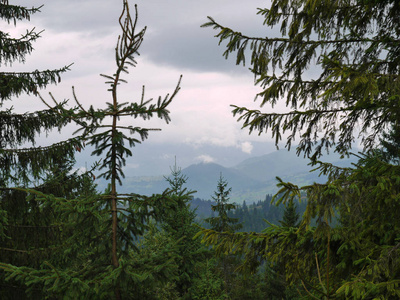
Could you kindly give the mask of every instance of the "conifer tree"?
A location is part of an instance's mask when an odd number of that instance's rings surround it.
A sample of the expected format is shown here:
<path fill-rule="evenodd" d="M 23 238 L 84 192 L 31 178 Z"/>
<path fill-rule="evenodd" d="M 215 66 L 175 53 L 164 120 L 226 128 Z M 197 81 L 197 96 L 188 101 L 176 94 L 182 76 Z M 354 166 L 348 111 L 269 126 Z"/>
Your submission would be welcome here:
<path fill-rule="evenodd" d="M 38 111 L 19 114 L 15 113 L 13 107 L 19 107 L 18 99 L 26 95 L 37 95 L 39 90 L 60 82 L 62 73 L 69 71 L 69 65 L 55 70 L 17 72 L 0 70 L 0 215 L 0 299 L 13 299 L 30 297 L 43 299 L 44 295 L 39 287 L 30 289 L 13 279 L 16 275 L 9 276 L 5 269 L 10 270 L 9 264 L 17 268 L 38 268 L 46 261 L 53 263 L 63 263 L 59 248 L 65 243 L 69 229 L 65 227 L 59 213 L 51 203 L 44 203 L 24 190 L 30 188 L 42 193 L 48 193 L 69 199 L 83 193 L 94 193 L 94 188 L 89 177 L 72 172 L 76 148 L 82 147 L 82 142 L 77 138 L 42 147 L 36 147 L 35 142 L 38 134 L 46 134 L 53 129 L 61 130 L 68 122 L 58 114 L 54 108 Z M 33 44 L 40 36 L 40 32 L 30 29 L 20 37 L 15 37 L 6 32 L 0 32 L 0 66 L 11 66 L 17 63 L 24 63 L 33 49 Z M 2 0 L 0 4 L 0 16 L 3 21 L 17 25 L 19 21 L 28 20 L 41 8 L 28 8 L 23 6 L 9 4 L 8 0 Z M 13 105 L 7 105 L 11 100 Z"/>
<path fill-rule="evenodd" d="M 75 148 L 81 146 L 77 140 L 66 141 L 46 147 L 36 148 L 21 148 L 21 146 L 30 143 L 34 145 L 37 134 L 46 133 L 53 129 L 60 129 L 68 123 L 52 109 L 20 114 L 13 113 L 13 108 L 2 108 L 6 101 L 25 93 L 36 95 L 39 90 L 50 84 L 57 84 L 61 79 L 60 75 L 68 70 L 69 65 L 56 70 L 17 72 L 0 71 L 0 129 L 0 156 L 1 172 L 0 183 L 2 187 L 8 184 L 28 183 L 33 180 L 38 180 L 45 170 L 49 170 L 54 163 L 73 159 Z M 0 39 L 2 46 L 0 50 L 0 65 L 11 65 L 15 63 L 24 63 L 27 57 L 33 50 L 33 44 L 41 35 L 32 28 L 20 37 L 12 37 L 9 33 L 1 32 Z M 19 20 L 29 20 L 33 14 L 39 12 L 39 8 L 28 8 L 16 5 L 10 5 L 7 0 L 3 0 L 0 4 L 0 17 L 7 22 L 16 25 Z M 14 107 L 18 104 L 16 99 Z"/>
<path fill-rule="evenodd" d="M 161 227 L 176 244 L 176 258 L 178 269 L 178 277 L 175 282 L 179 296 L 183 299 L 192 299 L 193 297 L 191 289 L 194 281 L 198 276 L 195 271 L 197 263 L 203 259 L 205 249 L 201 244 L 199 239 L 194 237 L 198 231 L 195 225 L 196 212 L 191 207 L 191 203 L 193 191 L 188 191 L 184 186 L 187 181 L 188 177 L 184 175 L 176 163 L 171 169 L 171 175 L 165 178 L 170 186 L 171 196 L 174 201 L 174 209 L 166 214 L 162 220 Z"/>
<path fill-rule="evenodd" d="M 128 3 L 124 0 L 122 12 L 119 21 L 122 32 L 118 39 L 115 50 L 116 64 L 116 72 L 112 75 L 102 75 L 110 86 L 111 100 L 106 109 L 96 109 L 92 107 L 86 110 L 73 94 L 79 107 L 69 110 L 62 110 L 63 116 L 70 116 L 80 127 L 79 131 L 85 138 L 87 144 L 95 147 L 93 155 L 105 155 L 99 169 L 105 171 L 99 175 L 109 181 L 110 192 L 102 198 L 103 204 L 106 209 L 103 213 L 110 213 L 107 223 L 111 226 L 106 230 L 112 233 L 110 237 L 104 231 L 105 236 L 109 239 L 104 246 L 104 250 L 108 249 L 112 269 L 107 271 L 108 277 L 101 280 L 109 287 L 113 287 L 115 299 L 121 299 L 124 295 L 131 298 L 134 293 L 132 287 L 137 286 L 142 279 L 137 280 L 130 270 L 135 265 L 134 254 L 136 247 L 134 238 L 143 235 L 146 229 L 149 218 L 157 218 L 161 212 L 167 210 L 166 195 L 155 195 L 148 197 L 135 194 L 118 194 L 117 185 L 122 185 L 124 174 L 123 170 L 127 157 L 132 156 L 131 148 L 147 138 L 150 131 L 159 130 L 129 125 L 120 125 L 120 118 L 126 118 L 147 120 L 155 116 L 168 122 L 170 121 L 168 106 L 179 91 L 180 79 L 172 94 L 160 97 L 156 103 L 152 103 L 152 99 L 146 100 L 143 87 L 141 99 L 136 102 L 120 102 L 117 96 L 117 92 L 121 84 L 126 82 L 122 75 L 128 74 L 128 67 L 134 67 L 136 63 L 135 57 L 142 42 L 147 27 L 137 32 L 136 28 L 138 19 L 137 9 L 135 5 L 135 15 L 132 19 Z M 109 118 L 111 123 L 106 123 Z"/>
<path fill-rule="evenodd" d="M 278 25 L 282 36 L 252 37 L 223 26 L 210 17 L 205 26 L 216 28 L 221 45 L 226 42 L 225 57 L 235 53 L 238 63 L 245 63 L 249 59 L 256 83 L 264 90 L 257 95 L 261 106 L 283 102 L 289 110 L 285 112 L 264 111 L 234 106 L 233 112 L 246 130 L 262 133 L 270 130 L 277 144 L 287 133 L 286 146 L 290 148 L 296 138 L 300 139 L 296 152 L 309 156 L 320 172 L 329 177 L 326 183 L 300 187 L 277 179 L 280 189 L 274 199 L 278 203 L 307 198 L 307 207 L 299 228 L 270 226 L 261 234 L 250 233 L 222 234 L 203 229 L 203 242 L 215 245 L 219 252 L 234 251 L 244 253 L 251 263 L 251 257 L 264 257 L 271 262 L 284 260 L 288 282 L 301 282 L 301 294 L 310 299 L 368 299 L 377 298 L 394 299 L 400 297 L 399 290 L 399 224 L 394 212 L 398 211 L 399 185 L 399 168 L 386 160 L 396 161 L 398 152 L 394 143 L 389 155 L 375 150 L 379 138 L 390 128 L 397 132 L 399 111 L 399 26 L 398 18 L 400 9 L 397 1 L 288 1 L 274 0 L 268 9 L 259 9 L 258 14 L 264 18 L 264 25 L 270 28 Z M 348 154 L 355 139 L 359 138 L 366 153 L 361 155 L 358 163 L 353 168 L 342 168 L 318 161 L 324 149 L 333 149 L 342 154 Z M 342 224 L 336 228 L 331 227 L 332 218 L 340 216 Z M 315 220 L 317 227 L 311 226 L 311 220 Z"/>
<path fill-rule="evenodd" d="M 291 200 L 285 206 L 285 208 L 282 219 L 283 220 L 279 221 L 280 224 L 285 227 L 298 227 L 299 223 L 299 215 L 297 212 L 297 205 L 293 202 L 295 201 Z"/>
<path fill-rule="evenodd" d="M 209 223 L 212 230 L 219 232 L 226 232 L 233 233 L 243 227 L 238 222 L 238 218 L 228 217 L 228 212 L 236 208 L 236 204 L 229 203 L 229 195 L 232 189 L 227 187 L 228 183 L 223 177 L 221 172 L 217 185 L 217 188 L 212 197 L 216 204 L 211 206 L 212 211 L 216 213 L 216 216 L 205 219 L 205 222 Z M 238 264 L 238 260 L 235 256 L 229 255 L 222 255 L 218 263 L 224 282 L 224 287 L 226 295 L 232 295 L 233 283 L 233 277 L 234 269 Z"/>
<path fill-rule="evenodd" d="M 149 286 L 158 278 L 168 277 L 171 272 L 169 258 L 138 255 L 140 244 L 138 238 L 144 234 L 150 223 L 150 219 L 157 220 L 169 209 L 169 204 L 173 201 L 166 193 L 149 197 L 135 194 L 119 194 L 117 188 L 118 184 L 122 184 L 124 176 L 123 168 L 126 162 L 126 158 L 132 155 L 131 147 L 146 139 L 150 131 L 158 129 L 140 127 L 128 124 L 121 124 L 120 120 L 126 118 L 133 122 L 137 118 L 147 120 L 155 116 L 170 122 L 168 106 L 179 91 L 179 81 L 173 93 L 161 98 L 155 103 L 151 99 L 145 100 L 144 87 L 139 101 L 121 102 L 117 95 L 120 86 L 127 81 L 122 76 L 128 74 L 128 68 L 136 65 L 135 57 L 142 42 L 146 28 L 136 32 L 137 18 L 137 6 L 133 19 L 127 1 L 123 1 L 123 8 L 119 21 L 122 32 L 115 49 L 116 69 L 114 75 L 102 75 L 110 86 L 111 101 L 104 110 L 91 107 L 85 109 L 73 92 L 76 107 L 68 108 L 51 96 L 55 106 L 50 109 L 65 123 L 74 122 L 78 125 L 77 136 L 70 140 L 81 142 L 75 144 L 77 149 L 83 148 L 84 144 L 94 146 L 93 155 L 104 156 L 98 168 L 104 172 L 99 175 L 109 181 L 109 187 L 103 195 L 81 194 L 74 199 L 68 199 L 61 196 L 46 194 L 36 190 L 27 189 L 39 202 L 48 203 L 58 212 L 68 228 L 73 229 L 64 244 L 61 259 L 65 263 L 53 265 L 49 261 L 36 268 L 33 266 L 21 267 L 10 264 L 0 264 L 8 277 L 27 286 L 32 290 L 40 290 L 48 297 L 62 297 L 74 299 L 141 299 L 142 286 Z M 42 101 L 50 107 L 45 97 L 41 97 Z"/>
<path fill-rule="evenodd" d="M 4 236 L 0 236 L 0 254 L 1 259 L 0 268 L 13 273 L 0 271 L 0 299 L 22 299 L 29 298 L 40 299 L 46 297 L 50 294 L 44 290 L 42 281 L 30 287 L 15 279 L 18 275 L 18 271 L 24 277 L 24 269 L 40 269 L 44 264 L 63 269 L 68 264 L 76 261 L 76 256 L 73 250 L 68 246 L 71 237 L 76 230 L 74 222 L 70 214 L 69 219 L 60 211 L 60 207 L 50 201 L 44 201 L 34 195 L 37 193 L 43 193 L 65 198 L 70 201 L 79 196 L 89 198 L 96 194 L 95 188 L 92 177 L 87 174 L 80 174 L 72 171 L 72 163 L 66 166 L 60 165 L 55 166 L 48 173 L 42 184 L 33 188 L 2 189 L 0 209 L 4 211 L 6 219 L 2 222 Z"/>
<path fill-rule="evenodd" d="M 297 293 L 295 292 L 296 288 L 294 287 L 289 287 L 286 280 L 286 261 L 282 258 L 272 262 L 266 262 L 265 281 L 265 288 L 267 293 L 271 299 L 296 299 Z M 282 227 L 298 227 L 300 224 L 299 219 L 299 215 L 297 212 L 297 205 L 292 200 L 286 203 L 282 218 L 279 222 Z"/>
<path fill-rule="evenodd" d="M 257 96 L 261 107 L 268 104 L 273 106 L 279 102 L 284 102 L 291 111 L 281 113 L 273 111 L 267 112 L 233 105 L 233 113 L 238 116 L 244 128 L 261 134 L 270 130 L 277 144 L 285 133 L 287 137 L 286 145 L 290 147 L 296 138 L 301 137 L 296 151 L 318 158 L 324 148 L 331 148 L 343 154 L 351 147 L 355 137 L 359 136 L 364 146 L 369 149 L 377 142 L 376 137 L 383 133 L 389 124 L 398 118 L 399 65 L 398 32 L 398 13 L 400 9 L 396 1 L 323 1 L 289 1 L 273 0 L 269 8 L 258 8 L 258 15 L 263 18 L 266 29 L 279 28 L 281 36 L 271 34 L 266 37 L 255 37 L 246 35 L 237 30 L 223 26 L 211 17 L 203 27 L 211 27 L 218 31 L 217 36 L 221 44 L 226 46 L 224 56 L 236 55 L 236 64 L 251 63 L 250 71 L 255 75 L 255 83 L 263 89 Z"/>
<path fill-rule="evenodd" d="M 223 177 L 221 173 L 217 184 L 217 188 L 212 197 L 216 204 L 211 206 L 214 213 L 217 213 L 217 215 L 213 217 L 204 220 L 211 225 L 211 229 L 220 232 L 234 232 L 240 229 L 242 226 L 241 224 L 237 224 L 239 219 L 233 218 L 228 216 L 229 211 L 234 210 L 237 204 L 229 203 L 229 195 L 232 189 L 227 187 L 228 183 Z"/>

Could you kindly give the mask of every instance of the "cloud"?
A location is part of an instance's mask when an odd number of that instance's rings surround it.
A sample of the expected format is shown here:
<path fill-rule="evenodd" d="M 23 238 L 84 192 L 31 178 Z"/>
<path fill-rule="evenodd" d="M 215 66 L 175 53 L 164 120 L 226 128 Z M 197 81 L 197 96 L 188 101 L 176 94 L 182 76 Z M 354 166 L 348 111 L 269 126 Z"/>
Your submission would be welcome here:
<path fill-rule="evenodd" d="M 210 28 L 201 28 L 200 26 L 208 21 L 207 16 L 212 16 L 220 23 L 249 35 L 264 36 L 263 18 L 256 15 L 258 7 L 265 7 L 264 0 L 253 0 L 251 5 L 243 5 L 243 0 L 209 0 L 197 1 L 177 0 L 173 1 L 157 0 L 153 1 L 143 0 L 137 0 L 139 17 L 138 24 L 138 30 L 146 26 L 147 30 L 142 47 L 140 52 L 156 64 L 177 68 L 181 70 L 195 70 L 201 72 L 209 72 L 214 71 L 235 74 L 247 72 L 247 67 L 236 67 L 234 55 L 227 61 L 223 58 L 224 46 L 218 46 L 218 39 L 214 37 L 217 32 Z M 119 34 L 119 27 L 118 20 L 122 7 L 122 1 L 112 3 L 108 0 L 60 0 L 56 1 L 47 1 L 39 13 L 34 15 L 32 19 L 32 24 L 37 27 L 55 31 L 60 34 L 71 33 L 79 33 L 87 36 L 87 44 L 90 44 L 90 38 L 106 38 L 112 34 Z M 67 42 L 63 44 L 64 48 L 74 48 L 83 44 Z M 29 5 L 40 6 L 43 2 L 40 0 L 31 0 Z M 134 15 L 134 2 L 129 0 L 130 4 L 131 15 Z M 113 38 L 111 42 L 113 46 L 115 42 Z M 51 41 L 57 42 L 56 38 Z"/>
<path fill-rule="evenodd" d="M 197 160 L 199 160 L 204 163 L 210 163 L 215 161 L 216 160 L 212 157 L 208 155 L 204 154 L 204 155 L 197 156 L 196 159 Z"/>
<path fill-rule="evenodd" d="M 262 18 L 256 15 L 256 7 L 262 6 L 263 2 L 253 1 L 252 5 L 243 6 L 243 1 L 233 0 L 227 1 L 223 0 L 217 1 L 213 1 L 207 0 L 199 2 L 183 1 L 175 1 L 175 3 L 179 9 L 170 10 L 171 18 L 162 18 L 155 20 L 148 16 L 149 21 L 150 20 L 148 33 L 143 44 L 143 49 L 145 49 L 146 56 L 155 63 L 176 68 L 183 70 L 195 70 L 199 72 L 219 72 L 228 73 L 235 76 L 248 72 L 248 67 L 236 66 L 235 61 L 235 54 L 233 54 L 227 59 L 223 58 L 224 47 L 224 43 L 219 47 L 219 40 L 213 36 L 218 32 L 210 28 L 203 28 L 200 26 L 208 21 L 207 16 L 215 17 L 218 22 L 222 24 L 255 36 L 264 36 L 264 29 L 261 24 Z M 148 9 L 147 4 L 143 3 L 142 6 L 145 13 Z M 161 8 L 153 6 L 152 11 L 156 11 Z M 160 20 L 164 23 L 159 24 Z M 229 5 L 229 9 L 225 8 Z"/>
<path fill-rule="evenodd" d="M 177 149 L 190 146 L 191 160 L 177 163 L 187 165 L 196 161 L 222 163 L 225 158 L 209 151 L 206 147 L 232 147 L 224 156 L 258 154 L 256 141 L 265 140 L 266 136 L 250 135 L 232 115 L 232 104 L 258 109 L 258 103 L 253 102 L 254 97 L 260 90 L 260 86 L 254 87 L 254 76 L 244 66 L 236 66 L 233 59 L 225 60 L 222 56 L 225 47 L 218 45 L 218 39 L 213 36 L 217 33 L 210 28 L 199 28 L 207 20 L 207 16 L 212 16 L 218 22 L 252 36 L 265 36 L 262 17 L 256 15 L 256 8 L 265 6 L 264 0 L 255 0 L 249 5 L 243 5 L 243 0 L 207 0 L 194 2 L 185 0 L 166 1 L 162 0 L 138 0 L 139 20 L 139 30 L 147 24 L 147 29 L 137 62 L 137 67 L 129 69 L 130 73 L 123 76 L 129 83 L 121 85 L 118 95 L 121 102 L 137 102 L 141 100 L 142 85 L 146 86 L 145 99 L 163 97 L 173 91 L 181 73 L 183 77 L 180 91 L 170 107 L 172 122 L 168 125 L 154 117 L 148 122 L 143 122 L 139 119 L 128 118 L 121 120 L 123 124 L 151 128 L 162 128 L 161 132 L 155 131 L 150 133 L 149 142 L 180 145 Z M 115 71 L 114 47 L 120 32 L 118 18 L 121 11 L 122 1 L 112 2 L 108 0 L 60 0 L 46 2 L 40 13 L 34 15 L 29 23 L 17 23 L 17 27 L 24 33 L 26 28 L 37 27 L 38 31 L 45 29 L 41 38 L 34 45 L 35 51 L 27 57 L 27 64 L 14 64 L 12 70 L 54 69 L 74 62 L 71 71 L 62 76 L 62 81 L 56 86 L 50 86 L 44 91 L 40 91 L 46 100 L 51 100 L 46 92 L 51 92 L 57 100 L 70 99 L 70 106 L 74 105 L 71 89 L 73 85 L 79 101 L 87 108 L 92 105 L 96 108 L 103 108 L 111 99 L 103 78 L 99 74 L 112 75 Z M 23 95 L 17 104 L 22 110 L 45 109 L 44 105 L 32 97 Z M 167 167 L 174 164 L 173 156 L 180 153 L 172 152 L 169 156 L 162 157 Z M 139 169 L 146 168 L 139 160 L 137 165 L 129 166 L 139 173 Z M 33 0 L 28 4 L 37 6 L 43 3 L 39 0 Z M 134 1 L 130 1 L 132 14 Z M 46 145 L 50 142 L 50 137 L 44 141 Z"/>
<path fill-rule="evenodd" d="M 253 146 L 251 142 L 244 142 L 240 144 L 240 146 L 241 150 L 245 153 L 251 154 L 252 150 L 253 150 Z"/>
<path fill-rule="evenodd" d="M 40 10 L 41 11 L 32 17 L 32 23 L 39 22 L 40 27 L 45 27 L 46 30 L 50 29 L 58 31 L 59 33 L 72 32 L 88 33 L 93 36 L 104 36 L 105 33 L 108 34 L 118 28 L 118 18 L 122 9 L 122 1 L 117 4 L 111 5 L 109 1 L 103 0 L 87 0 L 83 1 L 79 0 L 60 0 L 56 1 L 47 1 Z M 44 1 L 40 0 L 31 0 L 28 6 L 33 6 L 38 7 L 42 5 Z"/>

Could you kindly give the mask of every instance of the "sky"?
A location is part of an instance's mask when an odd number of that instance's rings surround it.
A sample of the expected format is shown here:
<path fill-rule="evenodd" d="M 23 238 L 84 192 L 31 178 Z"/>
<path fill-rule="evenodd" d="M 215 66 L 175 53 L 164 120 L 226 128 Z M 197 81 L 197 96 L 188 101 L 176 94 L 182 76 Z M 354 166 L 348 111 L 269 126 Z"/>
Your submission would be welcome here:
<path fill-rule="evenodd" d="M 258 7 L 265 7 L 269 1 L 252 0 L 246 3 L 242 0 L 139 0 L 129 2 L 132 13 L 136 2 L 139 14 L 138 29 L 148 26 L 140 51 L 140 55 L 137 59 L 138 64 L 136 68 L 131 68 L 129 76 L 125 77 L 129 82 L 123 86 L 120 95 L 120 102 L 134 102 L 140 100 L 143 84 L 145 88 L 145 98 L 155 98 L 172 93 L 181 75 L 183 76 L 180 91 L 170 107 L 172 122 L 168 125 L 156 119 L 140 126 L 156 127 L 161 128 L 162 132 L 153 132 L 145 143 L 161 148 L 165 145 L 196 149 L 193 162 L 199 161 L 223 163 L 204 149 L 204 153 L 197 149 L 217 148 L 223 151 L 237 151 L 249 156 L 262 153 L 264 150 L 255 151 L 255 145 L 267 142 L 265 153 L 273 151 L 271 135 L 249 135 L 234 118 L 231 112 L 230 104 L 258 108 L 254 100 L 256 93 L 260 91 L 259 87 L 254 86 L 254 79 L 247 66 L 236 66 L 233 58 L 226 60 L 222 55 L 224 48 L 218 45 L 218 39 L 213 36 L 218 33 L 210 28 L 200 28 L 209 15 L 222 24 L 249 35 L 265 36 L 268 30 L 262 26 L 263 18 L 256 15 Z M 72 99 L 72 85 L 78 98 L 86 106 L 103 107 L 111 98 L 103 78 L 99 74 L 113 75 L 115 69 L 114 50 L 120 30 L 118 19 L 122 9 L 122 0 L 59 0 L 47 1 L 41 0 L 15 1 L 10 2 L 30 7 L 43 5 L 40 13 L 33 15 L 30 22 L 21 22 L 8 28 L 13 34 L 19 34 L 33 27 L 38 31 L 44 30 L 40 38 L 34 45 L 35 49 L 23 65 L 15 64 L 11 66 L 14 70 L 54 69 L 73 63 L 70 71 L 63 75 L 61 83 L 56 86 L 50 86 L 40 94 L 49 101 L 48 91 L 58 100 Z M 30 111 L 44 107 L 37 98 L 24 96 L 21 100 L 22 105 L 13 104 L 15 108 Z M 170 161 L 173 154 L 164 153 Z"/>

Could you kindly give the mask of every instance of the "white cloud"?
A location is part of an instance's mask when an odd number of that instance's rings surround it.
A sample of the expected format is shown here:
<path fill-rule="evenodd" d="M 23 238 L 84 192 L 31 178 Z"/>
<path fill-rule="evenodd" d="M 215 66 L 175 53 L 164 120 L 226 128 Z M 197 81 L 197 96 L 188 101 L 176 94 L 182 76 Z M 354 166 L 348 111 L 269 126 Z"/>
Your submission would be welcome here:
<path fill-rule="evenodd" d="M 81 168 L 74 169 L 70 171 L 70 175 L 71 174 L 75 172 L 77 172 L 79 174 L 83 174 L 87 172 L 88 171 L 86 167 L 79 167 Z"/>
<path fill-rule="evenodd" d="M 197 156 L 196 159 L 197 160 L 199 160 L 204 163 L 210 163 L 215 161 L 215 159 L 208 155 L 204 154 L 204 155 Z"/>
<path fill-rule="evenodd" d="M 241 150 L 245 153 L 251 154 L 251 153 L 253 149 L 253 144 L 252 146 L 251 142 L 242 142 L 240 146 Z"/>
<path fill-rule="evenodd" d="M 257 35 L 257 28 L 263 29 L 262 18 L 256 15 L 256 8 L 265 5 L 259 0 L 249 6 L 244 7 L 241 0 L 201 1 L 194 4 L 189 1 L 179 0 L 171 2 L 158 0 L 152 1 L 138 0 L 139 16 L 139 28 L 148 24 L 148 30 L 145 37 L 136 68 L 130 68 L 130 73 L 124 76 L 128 83 L 121 86 L 118 95 L 121 102 L 141 101 L 142 84 L 146 86 L 145 99 L 156 98 L 172 93 L 181 74 L 183 74 L 181 89 L 170 107 L 172 122 L 168 125 L 163 121 L 154 118 L 147 122 L 131 118 L 120 121 L 124 124 L 149 128 L 162 128 L 161 132 L 151 132 L 149 142 L 155 141 L 160 144 L 172 143 L 176 145 L 188 144 L 194 149 L 198 149 L 192 158 L 204 162 L 220 162 L 221 158 L 201 148 L 206 146 L 229 147 L 247 154 L 256 152 L 251 143 L 266 139 L 266 135 L 260 137 L 256 134 L 250 135 L 232 115 L 230 104 L 258 108 L 259 103 L 252 102 L 260 87 L 254 87 L 254 79 L 247 67 L 237 66 L 230 60 L 226 61 L 222 56 L 223 48 L 218 46 L 218 40 L 212 36 L 217 33 L 210 28 L 200 28 L 200 24 L 207 21 L 207 15 L 214 16 L 220 23 Z M 51 100 L 47 92 L 51 92 L 58 101 L 70 98 L 70 106 L 75 106 L 70 88 L 74 86 L 79 101 L 87 108 L 92 105 L 96 108 L 103 108 L 111 99 L 100 73 L 111 75 L 115 71 L 114 48 L 120 31 L 118 21 L 122 3 L 112 4 L 105 0 L 88 0 L 82 5 L 76 0 L 60 0 L 46 3 L 41 13 L 35 14 L 31 22 L 17 24 L 17 29 L 24 33 L 26 28 L 36 27 L 40 30 L 45 29 L 41 38 L 34 45 L 36 50 L 27 57 L 26 64 L 13 64 L 13 70 L 53 69 L 72 63 L 71 71 L 62 76 L 62 81 L 56 86 L 51 86 L 40 92 L 47 101 Z M 36 98 L 23 95 L 18 103 L 10 103 L 23 112 L 47 108 Z M 163 159 L 173 166 L 173 152 L 169 158 L 166 154 Z M 136 170 L 142 168 L 142 163 L 128 166 Z M 41 4 L 40 0 L 32 0 L 29 5 Z M 51 134 L 43 143 L 53 142 Z M 73 130 L 68 130 L 62 133 L 70 135 Z M 60 136 L 55 136 L 56 141 L 60 141 Z M 133 13 L 133 1 L 131 7 Z"/>

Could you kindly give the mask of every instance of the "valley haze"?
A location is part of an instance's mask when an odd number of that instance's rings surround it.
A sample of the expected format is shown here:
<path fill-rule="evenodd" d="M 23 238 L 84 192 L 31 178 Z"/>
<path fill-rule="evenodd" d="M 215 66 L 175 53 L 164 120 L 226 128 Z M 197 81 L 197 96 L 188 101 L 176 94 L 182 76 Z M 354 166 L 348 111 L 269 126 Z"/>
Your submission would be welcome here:
<path fill-rule="evenodd" d="M 172 166 L 176 163 L 177 167 L 181 168 L 182 174 L 188 177 L 185 187 L 196 192 L 193 197 L 211 201 L 217 186 L 218 179 L 221 174 L 232 189 L 230 196 L 230 201 L 240 204 L 244 201 L 251 203 L 265 199 L 266 194 L 273 194 L 277 192 L 277 183 L 276 176 L 298 185 L 304 185 L 316 182 L 323 182 L 326 178 L 320 177 L 318 171 L 310 172 L 313 168 L 309 165 L 309 160 L 301 156 L 297 156 L 294 147 L 289 151 L 284 148 L 279 150 L 271 143 L 254 143 L 252 154 L 246 153 L 234 147 L 223 147 L 211 146 L 195 147 L 188 145 L 165 145 L 143 144 L 135 147 L 133 158 L 125 170 L 126 177 L 123 181 L 120 191 L 124 193 L 134 193 L 149 195 L 162 192 L 169 187 L 165 177 L 170 175 Z M 322 160 L 344 166 L 350 165 L 351 159 L 340 160 L 337 154 L 325 155 Z M 96 181 L 100 190 L 105 188 L 105 183 L 101 179 Z"/>

